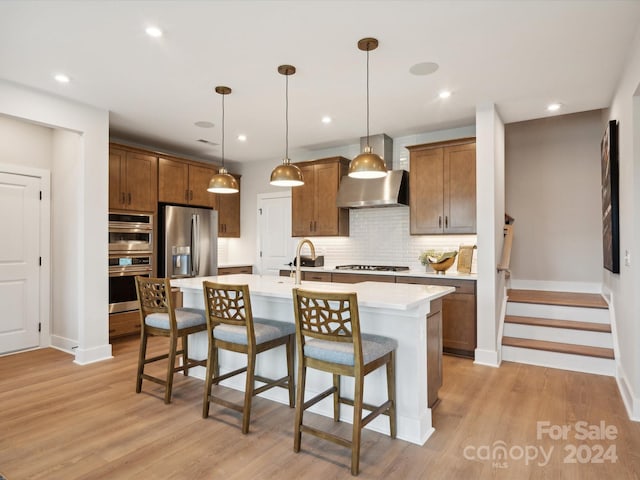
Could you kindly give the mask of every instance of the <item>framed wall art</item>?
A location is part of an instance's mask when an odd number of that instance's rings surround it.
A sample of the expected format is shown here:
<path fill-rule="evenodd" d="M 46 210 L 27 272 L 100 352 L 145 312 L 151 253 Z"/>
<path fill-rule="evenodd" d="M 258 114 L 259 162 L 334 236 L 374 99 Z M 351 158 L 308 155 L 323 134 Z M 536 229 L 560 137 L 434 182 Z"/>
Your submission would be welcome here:
<path fill-rule="evenodd" d="M 611 120 L 608 124 L 601 142 L 602 206 L 603 265 L 602 266 L 613 273 L 619 273 L 620 269 L 619 228 L 619 174 L 618 151 L 618 124 L 617 120 Z"/>

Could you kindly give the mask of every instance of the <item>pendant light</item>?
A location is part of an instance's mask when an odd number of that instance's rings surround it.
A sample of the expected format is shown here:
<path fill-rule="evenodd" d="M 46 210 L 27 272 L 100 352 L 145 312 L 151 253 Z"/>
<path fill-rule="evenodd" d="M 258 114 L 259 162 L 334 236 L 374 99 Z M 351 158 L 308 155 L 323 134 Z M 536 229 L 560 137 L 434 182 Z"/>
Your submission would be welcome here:
<path fill-rule="evenodd" d="M 358 43 L 358 48 L 363 51 L 367 51 L 367 130 L 366 145 L 363 152 L 353 159 L 350 164 L 348 174 L 350 177 L 363 179 L 380 178 L 386 176 L 387 172 L 386 166 L 384 160 L 379 156 L 373 152 L 369 144 L 369 51 L 376 49 L 378 46 L 378 40 L 374 38 L 363 38 Z"/>
<path fill-rule="evenodd" d="M 221 144 L 222 156 L 222 165 L 217 174 L 215 174 L 211 179 L 207 191 L 212 193 L 225 194 L 237 193 L 239 191 L 239 187 L 236 178 L 230 175 L 224 166 L 224 141 L 225 137 L 224 108 L 224 97 L 232 92 L 231 88 L 224 86 L 217 86 L 215 89 L 216 93 L 220 94 L 222 98 L 222 140 Z"/>
<path fill-rule="evenodd" d="M 286 77 L 286 105 L 285 128 L 286 132 L 285 137 L 285 156 L 282 163 L 273 169 L 270 179 L 270 184 L 275 186 L 288 187 L 294 187 L 303 185 L 304 181 L 302 171 L 295 165 L 291 164 L 288 155 L 288 77 L 296 72 L 295 67 L 290 65 L 279 65 L 278 72 Z"/>

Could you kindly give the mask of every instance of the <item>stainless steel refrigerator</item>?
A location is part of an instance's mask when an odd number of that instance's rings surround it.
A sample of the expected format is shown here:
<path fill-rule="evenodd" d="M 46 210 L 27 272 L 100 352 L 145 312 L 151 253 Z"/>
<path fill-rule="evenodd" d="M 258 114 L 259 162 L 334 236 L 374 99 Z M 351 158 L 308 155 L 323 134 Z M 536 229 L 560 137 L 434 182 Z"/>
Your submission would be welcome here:
<path fill-rule="evenodd" d="M 180 278 L 217 275 L 217 246 L 218 212 L 214 210 L 199 208 L 166 205 L 161 208 L 160 219 L 159 252 L 159 274 L 172 278 Z"/>

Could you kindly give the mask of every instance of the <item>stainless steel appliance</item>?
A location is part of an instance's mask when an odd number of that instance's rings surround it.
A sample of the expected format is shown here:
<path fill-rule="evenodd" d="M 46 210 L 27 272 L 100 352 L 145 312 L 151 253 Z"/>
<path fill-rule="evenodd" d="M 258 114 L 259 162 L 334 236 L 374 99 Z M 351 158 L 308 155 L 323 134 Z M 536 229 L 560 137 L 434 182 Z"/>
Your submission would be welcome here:
<path fill-rule="evenodd" d="M 129 255 L 109 255 L 109 313 L 118 313 L 137 310 L 138 306 L 135 282 L 135 276 L 140 276 L 149 277 L 152 273 L 152 253 L 147 254 Z"/>
<path fill-rule="evenodd" d="M 217 246 L 218 212 L 214 210 L 179 206 L 165 205 L 160 210 L 159 220 L 161 229 L 158 252 L 159 274 L 171 278 L 178 278 L 217 275 Z"/>
<path fill-rule="evenodd" d="M 410 268 L 406 266 L 387 266 L 365 265 L 359 265 L 341 265 L 334 267 L 338 270 L 354 270 L 377 271 L 406 271 Z"/>
<path fill-rule="evenodd" d="M 108 227 L 109 245 L 109 254 L 123 254 L 142 252 L 151 253 L 153 250 L 153 215 L 125 213 L 109 213 L 109 223 Z"/>

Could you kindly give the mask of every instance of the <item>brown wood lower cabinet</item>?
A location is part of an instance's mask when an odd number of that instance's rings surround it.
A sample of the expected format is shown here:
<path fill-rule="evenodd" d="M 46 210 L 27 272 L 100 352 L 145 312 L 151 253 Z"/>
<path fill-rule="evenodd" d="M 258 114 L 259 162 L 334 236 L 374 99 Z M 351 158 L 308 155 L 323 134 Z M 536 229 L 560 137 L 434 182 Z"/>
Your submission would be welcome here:
<path fill-rule="evenodd" d="M 252 274 L 253 270 L 251 264 L 246 266 L 224 267 L 218 267 L 218 275 L 241 274 Z"/>
<path fill-rule="evenodd" d="M 407 277 L 396 277 L 396 282 L 429 285 L 439 285 L 452 286 L 456 288 L 455 292 L 445 296 L 442 301 L 442 325 L 443 351 L 449 354 L 474 358 L 477 338 L 476 331 L 476 281 L 445 278 Z"/>
<path fill-rule="evenodd" d="M 131 335 L 140 334 L 141 325 L 140 324 L 140 315 L 138 310 L 111 314 L 109 316 L 109 339 Z"/>
<path fill-rule="evenodd" d="M 369 281 L 395 283 L 395 276 L 391 275 L 362 274 L 344 273 L 332 273 L 332 282 L 341 283 L 357 283 Z"/>

